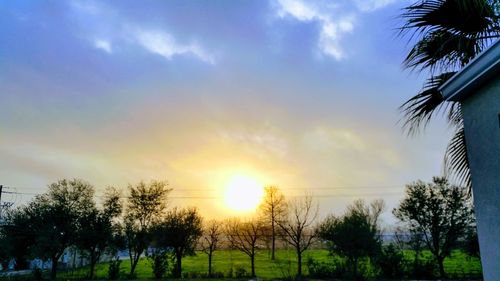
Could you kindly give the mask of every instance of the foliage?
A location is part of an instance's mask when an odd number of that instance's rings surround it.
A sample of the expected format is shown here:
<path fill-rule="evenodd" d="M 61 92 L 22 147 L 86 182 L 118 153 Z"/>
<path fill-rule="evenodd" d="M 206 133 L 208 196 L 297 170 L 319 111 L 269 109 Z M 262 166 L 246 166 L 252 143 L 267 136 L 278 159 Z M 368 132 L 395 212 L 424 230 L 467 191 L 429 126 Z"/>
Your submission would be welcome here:
<path fill-rule="evenodd" d="M 75 243 L 78 229 L 78 220 L 86 215 L 93 210 L 95 204 L 93 200 L 94 190 L 92 186 L 88 183 L 78 179 L 70 180 L 64 179 L 50 185 L 47 193 L 38 196 L 26 206 L 24 207 L 23 211 L 27 217 L 30 224 L 30 229 L 35 235 L 34 243 L 30 247 L 31 254 L 42 259 L 48 259 L 52 262 L 51 279 L 56 279 L 58 261 L 67 247 Z"/>
<path fill-rule="evenodd" d="M 114 280 L 119 278 L 120 274 L 120 270 L 121 260 L 118 258 L 112 258 L 109 263 L 108 268 L 108 277 L 110 280 Z"/>
<path fill-rule="evenodd" d="M 202 218 L 196 208 L 188 208 L 180 209 L 174 208 L 173 210 L 169 211 L 163 221 L 154 226 L 153 231 L 154 235 L 155 247 L 162 249 L 165 253 L 170 249 L 171 249 L 174 262 L 173 276 L 178 278 L 182 276 L 182 258 L 188 255 L 194 254 L 196 243 L 202 234 Z"/>
<path fill-rule="evenodd" d="M 78 218 L 78 225 L 79 227 L 76 234 L 75 245 L 86 254 L 89 259 L 90 265 L 89 277 L 91 280 L 94 276 L 94 268 L 96 264 L 113 239 L 113 231 L 116 229 L 113 225 L 113 219 L 120 215 L 122 210 L 122 206 L 120 200 L 120 193 L 111 187 L 106 193 L 102 210 L 96 208 L 95 206 L 90 210 Z"/>
<path fill-rule="evenodd" d="M 406 196 L 400 204 L 398 208 L 394 209 L 393 213 L 398 219 L 407 224 L 409 229 L 414 233 L 421 233 L 426 245 L 434 256 L 439 267 L 441 277 L 445 276 L 443 262 L 446 257 L 450 256 L 452 249 L 458 245 L 457 243 L 465 234 L 466 229 L 470 226 L 473 221 L 472 210 L 469 198 L 463 188 L 456 186 L 450 185 L 446 179 L 442 178 L 434 177 L 433 182 L 427 184 L 421 181 L 407 185 L 406 192 Z"/>
<path fill-rule="evenodd" d="M 168 268 L 168 261 L 169 255 L 168 251 L 167 251 L 160 249 L 152 249 L 150 253 L 148 253 L 148 257 L 151 261 L 151 267 L 155 278 L 159 279 L 163 278 Z"/>
<path fill-rule="evenodd" d="M 282 233 L 282 237 L 284 241 L 293 247 L 297 256 L 297 277 L 300 279 L 302 275 L 302 253 L 310 247 L 316 235 L 315 231 L 312 226 L 318 215 L 318 205 L 313 203 L 311 196 L 306 196 L 298 200 L 290 201 L 287 205 L 287 216 L 282 220 L 276 221 Z"/>
<path fill-rule="evenodd" d="M 480 251 L 477 233 L 476 227 L 475 226 L 471 226 L 467 231 L 467 233 L 463 242 L 463 248 L 465 252 L 469 255 L 473 257 L 480 257 Z"/>
<path fill-rule="evenodd" d="M 167 182 L 156 181 L 152 181 L 148 184 L 141 182 L 134 186 L 130 184 L 128 188 L 130 193 L 126 207 L 125 222 L 125 231 L 126 243 L 129 253 L 131 266 L 129 275 L 133 275 L 138 261 L 150 242 L 150 237 L 149 232 L 154 223 L 160 221 L 166 208 L 168 195 L 172 189 L 168 188 Z"/>
<path fill-rule="evenodd" d="M 4 271 L 8 265 L 9 260 L 12 258 L 15 260 L 14 269 L 19 270 L 27 269 L 28 265 L 27 260 L 30 255 L 30 248 L 34 243 L 36 235 L 30 222 L 30 219 L 24 207 L 21 207 L 9 210 L 6 214 L 5 219 L 5 225 L 0 228 L 0 238 L 2 258 L 2 264 Z"/>
<path fill-rule="evenodd" d="M 359 260 L 365 257 L 374 257 L 379 253 L 381 244 L 379 237 L 378 219 L 384 207 L 383 201 L 379 200 L 373 201 L 370 207 L 366 207 L 364 201 L 358 200 L 353 205 L 349 206 L 347 212 L 341 217 L 336 217 L 331 215 L 324 220 L 319 227 L 318 233 L 320 238 L 328 243 L 327 245 L 332 254 L 337 254 L 347 258 L 348 264 L 351 268 L 351 273 L 353 278 L 358 278 L 362 277 L 358 271 Z"/>
<path fill-rule="evenodd" d="M 407 271 L 407 263 L 405 259 L 404 255 L 394 244 L 390 244 L 384 247 L 383 247 L 381 252 L 379 256 L 377 257 L 376 261 L 381 271 L 382 277 L 386 278 L 395 279 L 399 279 L 403 278 Z"/>
<path fill-rule="evenodd" d="M 466 184 L 470 187 L 470 175 L 464 135 L 462 118 L 459 104 L 454 102 L 446 102 L 438 90 L 456 71 L 463 67 L 497 38 L 500 37 L 500 22 L 498 0 L 421 0 L 405 8 L 401 16 L 405 22 L 401 28 L 401 34 L 411 33 L 410 38 L 417 38 L 416 42 L 409 52 L 404 62 L 405 67 L 422 70 L 429 70 L 432 76 L 420 92 L 402 105 L 401 107 L 406 119 L 403 126 L 410 133 L 416 133 L 427 124 L 433 115 L 443 109 L 448 110 L 448 120 L 455 130 L 455 135 L 450 142 L 445 154 L 445 171 L 459 182 Z"/>
<path fill-rule="evenodd" d="M 33 278 L 35 281 L 39 281 L 43 280 L 43 276 L 42 271 L 40 268 L 36 268 L 32 270 L 32 274 Z"/>
<path fill-rule="evenodd" d="M 312 257 L 309 257 L 306 264 L 309 272 L 309 277 L 314 278 L 324 279 L 337 278 L 342 278 L 346 276 L 347 270 L 345 263 L 341 261 L 337 260 L 333 260 L 333 262 L 323 262 L 314 260 Z"/>
<path fill-rule="evenodd" d="M 265 191 L 265 195 L 259 208 L 262 214 L 263 220 L 267 223 L 270 228 L 271 248 L 271 260 L 275 260 L 275 248 L 277 233 L 277 221 L 282 220 L 286 214 L 287 209 L 285 196 L 281 192 L 276 186 L 266 186 L 264 190 Z"/>

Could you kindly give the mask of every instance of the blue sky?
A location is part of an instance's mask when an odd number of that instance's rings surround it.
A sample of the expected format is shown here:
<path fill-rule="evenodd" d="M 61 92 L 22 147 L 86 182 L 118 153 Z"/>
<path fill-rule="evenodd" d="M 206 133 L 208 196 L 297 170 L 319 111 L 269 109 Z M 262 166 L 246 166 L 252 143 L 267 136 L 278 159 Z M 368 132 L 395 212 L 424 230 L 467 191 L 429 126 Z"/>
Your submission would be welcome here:
<path fill-rule="evenodd" d="M 0 11 L 0 173 L 1 183 L 27 193 L 43 192 L 47 184 L 64 177 L 87 179 L 100 190 L 109 185 L 124 187 L 129 183 L 153 179 L 168 180 L 175 189 L 173 197 L 219 196 L 224 185 L 232 175 L 243 174 L 265 184 L 275 184 L 293 196 L 311 192 L 320 201 L 322 213 L 341 211 L 356 198 L 384 198 L 390 210 L 402 196 L 405 184 L 418 179 L 428 180 L 441 172 L 442 156 L 450 134 L 442 119 L 417 138 L 407 138 L 397 122 L 401 117 L 397 107 L 418 91 L 426 75 L 402 69 L 401 63 L 408 49 L 407 38 L 398 38 L 396 28 L 401 24 L 397 16 L 409 1 L 379 0 L 323 1 L 271 0 L 262 1 L 2 1 Z M 215 217 L 225 211 L 213 200 L 204 198 L 190 199 L 173 198 L 173 205 L 195 204 Z M 30 199 L 25 194 L 18 201 Z"/>

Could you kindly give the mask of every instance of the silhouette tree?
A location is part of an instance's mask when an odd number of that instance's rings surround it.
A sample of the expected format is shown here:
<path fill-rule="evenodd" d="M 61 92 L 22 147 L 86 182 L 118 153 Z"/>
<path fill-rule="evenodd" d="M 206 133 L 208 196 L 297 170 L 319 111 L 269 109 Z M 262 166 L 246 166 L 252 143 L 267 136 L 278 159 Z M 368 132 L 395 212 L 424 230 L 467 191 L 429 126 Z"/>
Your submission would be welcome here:
<path fill-rule="evenodd" d="M 89 259 L 89 277 L 91 280 L 94 276 L 94 270 L 96 264 L 105 250 L 106 250 L 113 238 L 114 230 L 113 220 L 121 214 L 122 210 L 122 205 L 120 199 L 120 194 L 115 188 L 108 188 L 105 195 L 105 198 L 102 209 L 98 209 L 95 205 L 86 213 L 79 217 L 78 222 L 77 238 L 75 240 L 75 245 L 87 255 Z"/>
<path fill-rule="evenodd" d="M 168 183 L 160 181 L 152 181 L 148 184 L 141 182 L 135 186 L 129 185 L 129 189 L 130 195 L 126 206 L 125 221 L 125 239 L 130 259 L 130 275 L 133 276 L 140 257 L 148 246 L 151 238 L 149 232 L 154 224 L 160 221 L 164 217 L 167 204 L 168 195 L 172 189 L 168 188 Z"/>
<path fill-rule="evenodd" d="M 260 210 L 262 214 L 264 221 L 270 226 L 271 244 L 271 259 L 274 260 L 275 258 L 275 248 L 277 233 L 277 221 L 282 220 L 286 213 L 286 201 L 285 197 L 277 187 L 273 186 L 265 186 L 265 195 L 260 206 Z"/>
<path fill-rule="evenodd" d="M 320 224 L 318 232 L 319 237 L 327 242 L 328 247 L 332 254 L 337 254 L 346 257 L 352 267 L 352 277 L 356 279 L 360 278 L 358 271 L 359 260 L 364 257 L 375 257 L 380 251 L 381 246 L 379 226 L 378 225 L 378 219 L 384 208 L 384 204 L 382 200 L 376 200 L 372 202 L 370 207 L 366 206 L 363 200 L 357 200 L 350 206 L 345 214 L 341 217 L 329 216 Z"/>
<path fill-rule="evenodd" d="M 27 216 L 32 230 L 35 234 L 34 242 L 30 249 L 33 255 L 42 259 L 48 259 L 52 262 L 51 275 L 51 279 L 56 280 L 58 262 L 67 247 L 74 244 L 78 229 L 78 220 L 91 212 L 95 206 L 93 199 L 94 189 L 89 183 L 78 179 L 68 180 L 64 179 L 49 185 L 47 193 L 38 196 L 25 207 L 23 211 Z"/>
<path fill-rule="evenodd" d="M 219 249 L 221 242 L 223 231 L 223 227 L 221 223 L 215 220 L 211 220 L 205 225 L 204 229 L 203 234 L 200 240 L 200 246 L 202 251 L 208 255 L 208 276 L 211 277 L 212 275 L 212 261 L 214 252 Z"/>
<path fill-rule="evenodd" d="M 257 220 L 250 220 L 242 222 L 237 219 L 227 220 L 225 225 L 226 227 L 225 231 L 228 239 L 232 247 L 242 252 L 247 255 L 250 259 L 251 263 L 251 277 L 255 277 L 255 259 L 256 251 L 259 247 L 258 243 L 262 238 L 262 231 L 263 225 L 261 221 Z"/>
<path fill-rule="evenodd" d="M 178 278 L 182 276 L 182 258 L 188 255 L 193 255 L 195 249 L 196 243 L 202 234 L 202 218 L 196 208 L 192 208 L 178 209 L 176 208 L 170 211 L 169 211 L 165 218 L 158 226 L 156 232 L 164 236 L 166 244 L 163 246 L 166 246 L 172 250 L 175 263 L 173 271 L 173 276 Z"/>
<path fill-rule="evenodd" d="M 287 215 L 284 220 L 280 220 L 276 221 L 283 234 L 284 241 L 293 247 L 297 256 L 297 277 L 300 279 L 302 275 L 302 253 L 309 248 L 313 241 L 316 235 L 313 225 L 318 215 L 318 205 L 313 203 L 312 196 L 305 196 L 303 198 L 291 201 L 287 203 Z"/>
<path fill-rule="evenodd" d="M 421 233 L 426 245 L 435 258 L 438 264 L 441 277 L 445 277 L 443 262 L 446 257 L 450 256 L 452 249 L 457 246 L 457 242 L 466 234 L 467 230 L 473 222 L 473 216 L 471 204 L 466 191 L 461 187 L 450 185 L 445 178 L 434 177 L 432 183 L 425 183 L 420 181 L 407 185 L 406 190 L 406 195 L 397 208 L 393 210 L 393 214 L 400 220 L 406 223 L 411 231 L 415 233 Z"/>

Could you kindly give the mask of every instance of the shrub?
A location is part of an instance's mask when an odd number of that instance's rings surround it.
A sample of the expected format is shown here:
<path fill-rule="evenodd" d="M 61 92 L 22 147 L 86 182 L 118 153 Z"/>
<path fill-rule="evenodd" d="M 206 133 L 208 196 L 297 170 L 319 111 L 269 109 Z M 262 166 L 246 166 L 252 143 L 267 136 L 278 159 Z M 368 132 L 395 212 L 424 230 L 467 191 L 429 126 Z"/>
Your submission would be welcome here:
<path fill-rule="evenodd" d="M 403 253 L 396 248 L 392 243 L 382 249 L 381 255 L 377 258 L 376 262 L 380 269 L 381 273 L 381 277 L 395 279 L 399 279 L 404 277 L 406 271 L 407 265 L 406 261 L 405 261 Z"/>
<path fill-rule="evenodd" d="M 247 277 L 248 275 L 247 271 L 246 270 L 246 269 L 241 266 L 236 266 L 234 272 L 234 274 L 236 278 L 240 278 Z"/>
<path fill-rule="evenodd" d="M 112 259 L 109 263 L 108 272 L 108 278 L 111 280 L 118 279 L 120 275 L 120 268 L 121 260 L 118 259 L 118 258 L 114 258 L 116 259 Z"/>
<path fill-rule="evenodd" d="M 436 263 L 433 259 L 429 259 L 427 260 L 416 260 L 416 261 L 413 265 L 413 278 L 422 279 L 433 279 L 435 275 L 436 267 Z"/>
<path fill-rule="evenodd" d="M 32 274 L 33 278 L 35 281 L 39 281 L 43 280 L 42 270 L 39 268 L 35 268 L 34 270 L 33 268 Z"/>
<path fill-rule="evenodd" d="M 309 257 L 307 260 L 306 264 L 309 273 L 309 277 L 316 278 L 324 279 L 329 278 L 341 278 L 345 276 L 347 271 L 345 264 L 339 261 L 334 261 L 333 263 L 319 262 L 314 260 L 313 258 Z"/>
<path fill-rule="evenodd" d="M 167 270 L 168 266 L 168 256 L 164 253 L 155 253 L 149 257 L 152 262 L 151 263 L 153 274 L 156 279 L 160 279 L 163 278 Z"/>

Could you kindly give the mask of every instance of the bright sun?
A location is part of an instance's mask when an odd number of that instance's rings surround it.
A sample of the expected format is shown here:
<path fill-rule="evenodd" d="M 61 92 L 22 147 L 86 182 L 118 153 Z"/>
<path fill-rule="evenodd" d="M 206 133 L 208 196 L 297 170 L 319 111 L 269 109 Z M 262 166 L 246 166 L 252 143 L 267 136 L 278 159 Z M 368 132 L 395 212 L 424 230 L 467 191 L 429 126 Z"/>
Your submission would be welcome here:
<path fill-rule="evenodd" d="M 227 207 L 231 210 L 241 212 L 249 212 L 255 210 L 258 206 L 263 196 L 263 186 L 254 179 L 246 176 L 237 175 L 232 177 L 227 183 L 224 198 Z"/>

